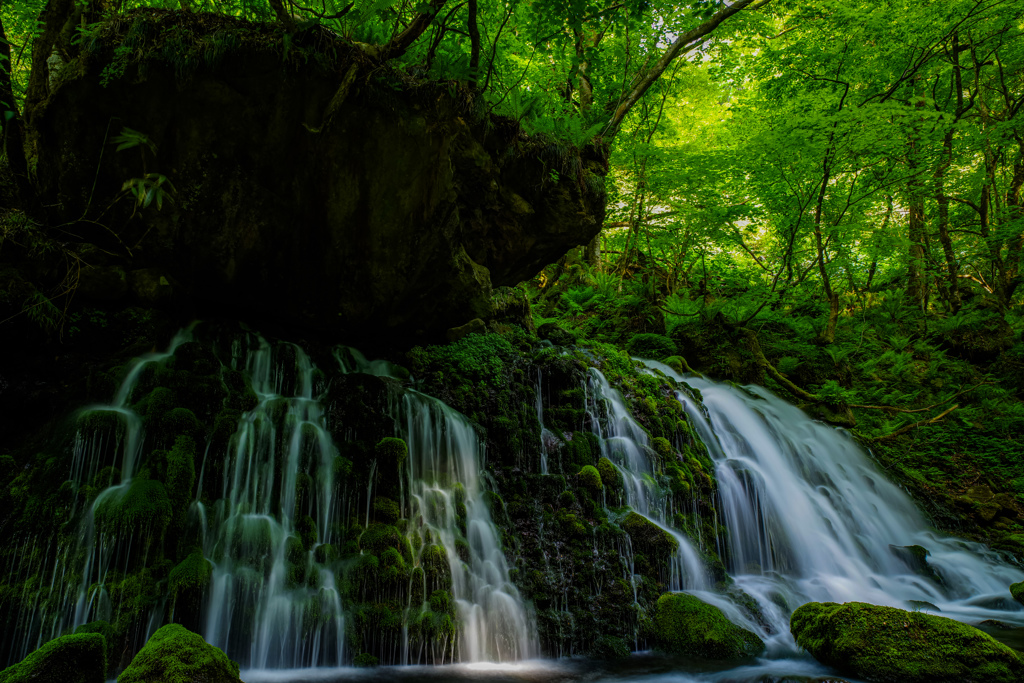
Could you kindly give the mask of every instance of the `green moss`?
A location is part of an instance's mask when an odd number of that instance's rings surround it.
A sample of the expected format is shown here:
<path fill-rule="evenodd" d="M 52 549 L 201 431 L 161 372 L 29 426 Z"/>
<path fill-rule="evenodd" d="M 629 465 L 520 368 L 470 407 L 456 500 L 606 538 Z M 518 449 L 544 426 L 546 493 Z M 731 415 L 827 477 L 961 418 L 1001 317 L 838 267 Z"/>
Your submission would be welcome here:
<path fill-rule="evenodd" d="M 179 528 L 184 527 L 188 507 L 193 498 L 196 475 L 195 468 L 195 443 L 191 436 L 183 435 L 177 437 L 174 446 L 166 455 L 167 463 L 166 485 L 175 523 Z"/>
<path fill-rule="evenodd" d="M 959 683 L 965 681 L 981 681 L 999 683 L 1024 680 L 1024 660 L 1011 649 L 981 631 L 955 620 L 919 612 L 909 612 L 895 608 L 853 602 L 840 605 L 836 603 L 808 603 L 797 609 L 791 617 L 790 628 L 798 643 L 823 663 L 875 683 Z"/>
<path fill-rule="evenodd" d="M 1024 582 L 1021 582 L 1010 585 L 1010 592 L 1013 598 L 1019 603 L 1024 604 Z"/>
<path fill-rule="evenodd" d="M 201 591 L 208 585 L 212 575 L 212 566 L 204 557 L 201 552 L 197 550 L 192 553 L 170 571 L 168 582 L 168 586 L 172 594 L 176 596 L 183 593 Z"/>
<path fill-rule="evenodd" d="M 118 678 L 118 683 L 191 683 L 198 680 L 207 683 L 236 683 L 240 682 L 238 665 L 227 657 L 220 649 L 206 643 L 202 637 L 176 624 L 169 624 L 157 630 L 127 668 Z"/>
<path fill-rule="evenodd" d="M 603 489 L 602 478 L 597 468 L 591 465 L 587 465 L 582 468 L 578 474 L 578 479 L 581 486 L 599 500 Z"/>
<path fill-rule="evenodd" d="M 611 460 L 606 457 L 602 457 L 598 462 L 597 467 L 603 486 L 610 491 L 619 493 L 622 489 L 623 482 L 621 473 Z"/>
<path fill-rule="evenodd" d="M 398 503 L 391 499 L 381 496 L 374 498 L 373 507 L 373 516 L 374 520 L 385 524 L 394 524 L 400 519 L 400 509 Z"/>
<path fill-rule="evenodd" d="M 359 538 L 360 549 L 380 557 L 386 548 L 393 548 L 401 553 L 402 547 L 402 536 L 394 526 L 380 523 L 372 523 Z"/>
<path fill-rule="evenodd" d="M 401 439 L 393 437 L 388 437 L 381 440 L 375 447 L 375 456 L 377 460 L 377 479 L 378 491 L 387 496 L 398 497 L 400 478 L 404 471 L 408 453 L 407 444 Z"/>
<path fill-rule="evenodd" d="M 141 478 L 135 478 L 126 490 L 110 490 L 95 508 L 95 520 L 98 525 L 107 529 L 128 530 L 146 528 L 158 533 L 167 527 L 172 515 L 171 503 L 164 485 L 159 481 Z"/>
<path fill-rule="evenodd" d="M 47 643 L 18 663 L 0 672 L 0 683 L 102 683 L 105 679 L 106 668 L 105 639 L 100 633 L 78 633 L 58 638 Z"/>
<path fill-rule="evenodd" d="M 655 554 L 666 559 L 678 549 L 678 542 L 667 532 L 649 520 L 635 512 L 630 512 L 622 521 L 620 525 L 625 532 L 630 535 L 634 549 L 642 552 Z"/>
<path fill-rule="evenodd" d="M 718 608 L 707 604 L 693 596 L 681 593 L 667 593 L 658 599 L 653 620 L 654 640 L 659 648 L 674 653 L 703 657 L 708 659 L 723 660 L 754 656 L 760 654 L 765 648 L 763 641 L 754 633 L 732 624 Z"/>
<path fill-rule="evenodd" d="M 671 460 L 674 455 L 674 450 L 672 447 L 670 442 L 664 437 L 657 437 L 652 439 L 651 446 L 660 457 L 665 461 Z"/>
<path fill-rule="evenodd" d="M 630 648 L 623 639 L 614 636 L 603 635 L 597 638 L 591 651 L 592 656 L 602 659 L 621 659 L 630 656 Z"/>
<path fill-rule="evenodd" d="M 354 657 L 353 662 L 354 666 L 362 668 L 373 667 L 378 666 L 379 661 L 377 657 L 371 654 L 363 652 Z"/>
<path fill-rule="evenodd" d="M 642 333 L 633 336 L 626 344 L 627 351 L 632 356 L 657 360 L 676 355 L 678 351 L 676 344 L 666 336 L 650 333 Z"/>

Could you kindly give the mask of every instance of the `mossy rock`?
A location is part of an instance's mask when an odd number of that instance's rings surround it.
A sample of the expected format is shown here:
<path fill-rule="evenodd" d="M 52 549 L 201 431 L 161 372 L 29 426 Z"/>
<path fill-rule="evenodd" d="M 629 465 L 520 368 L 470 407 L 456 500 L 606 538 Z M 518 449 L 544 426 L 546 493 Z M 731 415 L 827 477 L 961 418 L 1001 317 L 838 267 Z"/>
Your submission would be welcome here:
<path fill-rule="evenodd" d="M 1012 596 L 1018 603 L 1024 604 L 1024 581 L 1018 583 L 1012 584 L 1009 588 Z"/>
<path fill-rule="evenodd" d="M 400 519 L 400 509 L 397 502 L 389 498 L 379 496 L 374 499 L 373 506 L 373 520 L 386 524 L 394 524 Z"/>
<path fill-rule="evenodd" d="M 626 344 L 626 348 L 631 356 L 657 360 L 677 355 L 678 349 L 675 343 L 669 338 L 662 335 L 650 333 L 641 333 L 633 336 Z"/>
<path fill-rule="evenodd" d="M 765 648 L 763 641 L 754 633 L 731 623 L 720 609 L 705 603 L 692 595 L 681 593 L 665 593 L 657 600 L 653 621 L 653 637 L 658 648 L 671 653 L 702 657 L 714 660 L 730 660 L 759 655 Z"/>
<path fill-rule="evenodd" d="M 615 492 L 619 492 L 622 490 L 623 482 L 621 473 L 611 460 L 606 457 L 603 457 L 598 461 L 597 468 L 603 486 L 610 491 Z"/>
<path fill-rule="evenodd" d="M 582 468 L 578 474 L 578 479 L 581 486 L 598 500 L 602 492 L 603 488 L 602 478 L 597 468 L 591 465 L 587 465 Z"/>
<path fill-rule="evenodd" d="M 95 511 L 95 521 L 101 528 L 125 530 L 146 528 L 158 534 L 166 528 L 172 517 L 172 507 L 165 486 L 159 481 L 139 477 L 134 479 L 126 490 L 112 490 L 97 505 Z"/>
<path fill-rule="evenodd" d="M 597 638 L 591 651 L 591 655 L 596 658 L 610 660 L 627 658 L 630 654 L 630 648 L 622 638 L 605 635 Z"/>
<path fill-rule="evenodd" d="M 676 552 L 679 543 L 666 531 L 636 512 L 630 512 L 622 521 L 619 526 L 630 536 L 634 549 L 667 560 L 670 555 Z"/>
<path fill-rule="evenodd" d="M 175 596 L 186 593 L 194 593 L 203 591 L 209 583 L 212 576 L 212 566 L 199 550 L 193 552 L 184 560 L 173 568 L 169 574 L 168 583 L 170 591 Z"/>
<path fill-rule="evenodd" d="M 58 638 L 45 644 L 19 663 L 0 671 L 0 683 L 104 683 L 106 670 L 106 639 L 99 633 L 77 633 Z"/>
<path fill-rule="evenodd" d="M 177 624 L 169 624 L 157 630 L 127 668 L 117 679 L 117 683 L 240 683 L 238 665 L 227 657 L 219 648 L 208 644 L 202 637 Z"/>
<path fill-rule="evenodd" d="M 670 460 L 673 458 L 675 452 L 670 442 L 665 437 L 657 437 L 651 440 L 651 448 L 665 461 Z"/>
<path fill-rule="evenodd" d="M 1024 660 L 1016 652 L 975 628 L 945 617 L 858 602 L 844 603 L 808 603 L 797 609 L 791 617 L 790 628 L 798 644 L 823 663 L 872 683 L 1009 683 L 1024 680 Z"/>

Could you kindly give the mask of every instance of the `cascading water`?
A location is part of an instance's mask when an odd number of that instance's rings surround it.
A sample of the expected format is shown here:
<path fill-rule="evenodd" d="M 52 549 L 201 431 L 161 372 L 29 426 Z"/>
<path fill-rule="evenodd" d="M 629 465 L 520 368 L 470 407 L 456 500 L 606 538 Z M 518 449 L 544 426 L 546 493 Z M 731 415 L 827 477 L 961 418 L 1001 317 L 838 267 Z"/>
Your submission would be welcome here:
<path fill-rule="evenodd" d="M 933 533 L 907 494 L 885 478 L 847 434 L 810 419 L 803 412 L 758 386 L 739 388 L 691 376 L 683 377 L 664 364 L 646 361 L 647 365 L 700 392 L 701 403 L 685 390 L 676 393 L 715 463 L 719 490 L 720 523 L 727 529 L 727 542 L 720 552 L 737 584 L 759 602 L 776 635 L 765 640 L 779 650 L 793 648 L 787 622 L 791 610 L 808 601 L 860 601 L 906 608 L 924 608 L 966 621 L 996 620 L 1024 625 L 1024 611 L 1009 599 L 1007 586 L 1024 578 L 1024 573 L 979 544 Z M 759 627 L 721 597 L 700 591 L 697 595 L 719 606 L 749 629 Z M 924 566 L 901 547 L 924 546 L 930 553 Z"/>
<path fill-rule="evenodd" d="M 198 500 L 193 504 L 203 520 L 203 556 L 214 564 L 203 631 L 207 640 L 235 656 L 245 666 L 257 668 L 298 667 L 342 663 L 344 655 L 345 629 L 341 600 L 333 572 L 315 560 L 318 548 L 334 543 L 332 533 L 340 507 L 334 480 L 336 449 L 324 423 L 323 409 L 314 393 L 313 364 L 300 348 L 289 345 L 277 348 L 286 351 L 281 359 L 263 338 L 244 357 L 238 344 L 232 350 L 231 369 L 243 367 L 259 400 L 256 407 L 244 414 L 223 462 L 221 496 L 209 511 Z"/>
<path fill-rule="evenodd" d="M 668 525 L 668 496 L 656 483 L 648 435 L 632 417 L 620 392 L 611 387 L 604 375 L 595 368 L 590 368 L 587 386 L 587 411 L 592 431 L 598 436 L 602 455 L 612 461 L 621 473 L 628 506 L 661 528 L 675 539 L 678 549 L 671 562 L 669 586 L 671 590 L 706 590 L 709 585 L 707 571 L 699 554 L 688 537 Z"/>
<path fill-rule="evenodd" d="M 460 626 L 458 659 L 464 662 L 521 660 L 537 655 L 536 631 L 527 609 L 510 579 L 507 563 L 485 499 L 481 446 L 473 428 L 463 416 L 437 400 L 411 390 L 404 396 L 405 432 L 409 450 L 408 465 L 410 519 L 414 521 L 412 534 L 414 546 L 421 546 L 419 562 L 433 541 L 444 548 L 451 578 L 452 596 L 456 603 Z M 404 661 L 420 661 L 419 654 L 410 651 Z"/>

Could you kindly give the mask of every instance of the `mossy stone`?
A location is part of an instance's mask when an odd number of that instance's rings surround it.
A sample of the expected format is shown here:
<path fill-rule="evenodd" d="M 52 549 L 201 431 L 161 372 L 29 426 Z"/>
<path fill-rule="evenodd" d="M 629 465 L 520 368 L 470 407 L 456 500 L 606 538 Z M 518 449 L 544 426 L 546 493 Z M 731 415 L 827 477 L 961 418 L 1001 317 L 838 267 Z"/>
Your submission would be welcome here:
<path fill-rule="evenodd" d="M 209 583 L 212 576 L 212 568 L 211 564 L 200 551 L 196 550 L 187 557 L 169 572 L 168 585 L 172 594 L 176 596 L 187 592 L 191 593 L 204 590 Z"/>
<path fill-rule="evenodd" d="M 95 517 L 97 524 L 105 528 L 122 530 L 147 528 L 158 534 L 167 527 L 172 515 L 172 507 L 165 487 L 161 482 L 140 477 L 133 480 L 126 490 L 112 491 L 96 506 Z"/>
<path fill-rule="evenodd" d="M 1024 680 L 1024 660 L 1014 651 L 976 628 L 945 617 L 858 602 L 844 603 L 806 603 L 791 615 L 790 628 L 798 644 L 823 663 L 872 683 L 963 683 L 967 682 L 1008 683 Z"/>
<path fill-rule="evenodd" d="M 393 548 L 400 552 L 403 546 L 401 534 L 394 526 L 375 522 L 370 524 L 366 531 L 359 537 L 359 545 L 361 550 L 380 556 L 386 548 Z"/>
<path fill-rule="evenodd" d="M 651 445 L 654 451 L 664 460 L 670 460 L 674 455 L 674 450 L 670 442 L 665 437 L 657 437 L 652 440 Z"/>
<path fill-rule="evenodd" d="M 106 670 L 106 643 L 103 635 L 93 632 L 68 635 L 52 640 L 30 654 L 19 663 L 0 671 L 0 683 L 104 683 Z"/>
<path fill-rule="evenodd" d="M 591 465 L 587 465 L 582 468 L 578 474 L 578 479 L 581 486 L 597 499 L 599 499 L 603 489 L 602 479 L 598 469 Z"/>
<path fill-rule="evenodd" d="M 394 524 L 400 519 L 400 509 L 397 502 L 389 498 L 378 496 L 373 503 L 373 517 L 375 521 L 385 524 Z"/>
<path fill-rule="evenodd" d="M 1010 585 L 1010 592 L 1013 598 L 1019 603 L 1024 604 L 1024 581 Z"/>
<path fill-rule="evenodd" d="M 238 665 L 227 657 L 219 648 L 208 644 L 202 637 L 177 624 L 169 624 L 157 630 L 116 681 L 122 683 L 240 683 Z"/>
<path fill-rule="evenodd" d="M 765 648 L 763 641 L 754 633 L 731 623 L 720 609 L 705 603 L 692 595 L 681 593 L 666 593 L 659 598 L 656 604 L 653 622 L 654 641 L 660 649 L 673 653 L 701 657 L 714 660 L 729 660 L 759 655 Z"/>
<path fill-rule="evenodd" d="M 611 460 L 606 457 L 603 457 L 598 461 L 597 468 L 603 486 L 610 491 L 615 492 L 621 491 L 622 487 L 622 477 L 621 473 Z"/>

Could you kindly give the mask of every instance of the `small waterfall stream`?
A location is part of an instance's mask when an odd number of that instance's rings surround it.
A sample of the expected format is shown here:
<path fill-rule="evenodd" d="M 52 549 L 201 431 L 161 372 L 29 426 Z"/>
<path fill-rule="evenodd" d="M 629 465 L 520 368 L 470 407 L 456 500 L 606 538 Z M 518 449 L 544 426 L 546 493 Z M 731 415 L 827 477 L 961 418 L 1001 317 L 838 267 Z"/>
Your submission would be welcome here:
<path fill-rule="evenodd" d="M 689 538 L 668 524 L 668 495 L 657 486 L 654 477 L 655 473 L 648 436 L 631 415 L 620 392 L 612 387 L 602 373 L 595 368 L 590 368 L 587 386 L 587 410 L 593 431 L 599 438 L 602 456 L 609 458 L 622 474 L 627 503 L 630 508 L 667 532 L 676 541 L 678 548 L 671 562 L 669 586 L 670 590 L 708 590 L 709 578 L 704 563 Z"/>
<path fill-rule="evenodd" d="M 701 403 L 685 390 L 676 393 L 715 463 L 718 482 L 720 523 L 728 530 L 728 540 L 721 554 L 737 585 L 757 600 L 777 635 L 765 634 L 768 646 L 784 650 L 794 648 L 788 628 L 789 612 L 807 601 L 861 601 L 910 609 L 921 608 L 975 624 L 987 618 L 1024 626 L 1024 610 L 1009 598 L 1007 586 L 1024 578 L 1023 572 L 980 544 L 932 532 L 908 495 L 882 475 L 864 451 L 845 433 L 810 419 L 805 413 L 760 386 L 740 388 L 678 373 L 661 363 L 644 361 L 647 365 L 700 392 Z M 723 608 L 733 620 L 755 629 L 757 626 L 720 596 L 698 591 L 698 596 Z M 927 567 L 917 566 L 901 548 L 917 545 L 928 549 Z"/>

